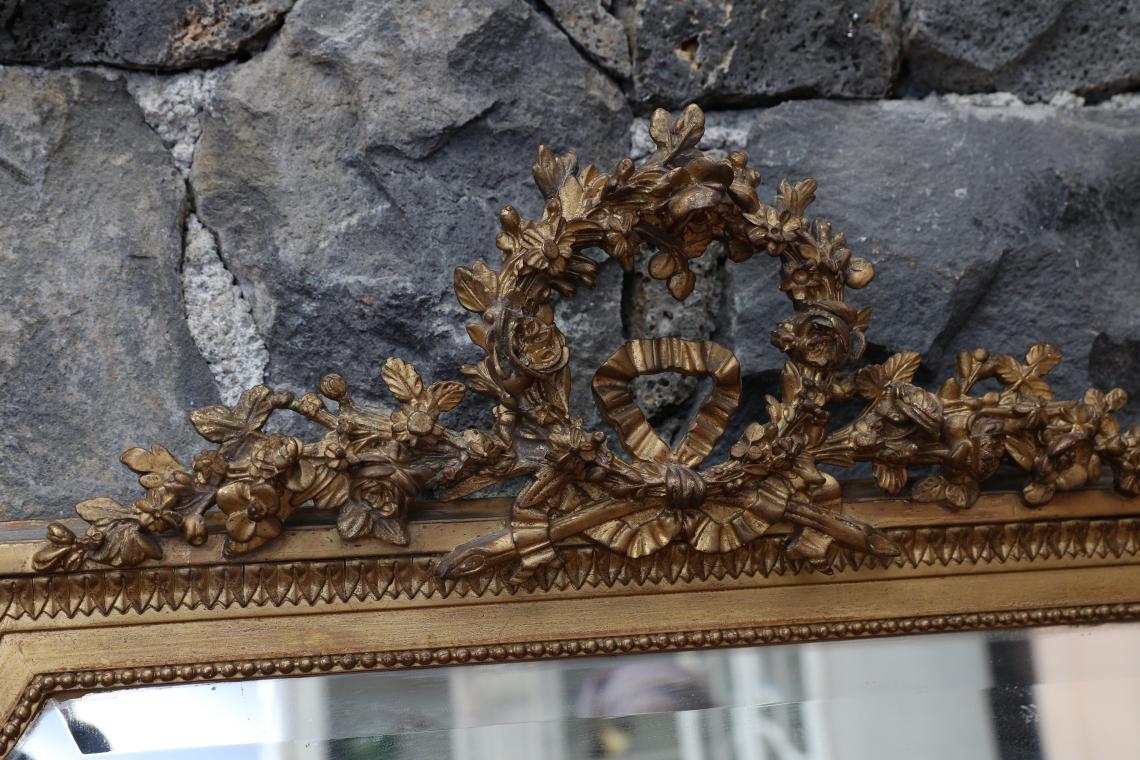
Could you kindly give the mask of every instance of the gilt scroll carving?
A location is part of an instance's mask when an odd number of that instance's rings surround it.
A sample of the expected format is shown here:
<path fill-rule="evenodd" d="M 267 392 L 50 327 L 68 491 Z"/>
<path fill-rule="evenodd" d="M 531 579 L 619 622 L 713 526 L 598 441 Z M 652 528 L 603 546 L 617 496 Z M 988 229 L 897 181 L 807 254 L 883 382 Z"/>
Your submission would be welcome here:
<path fill-rule="evenodd" d="M 871 310 L 846 304 L 846 291 L 869 285 L 875 271 L 826 220 L 805 216 L 817 190 L 815 181 L 780 182 L 774 206 L 758 199 L 759 176 L 741 152 L 715 161 L 697 148 L 705 127 L 702 111 L 691 105 L 677 118 L 658 110 L 650 129 L 658 150 L 640 166 L 625 158 L 608 174 L 540 147 L 533 178 L 547 201 L 540 220 L 525 220 L 510 206 L 500 212 L 499 269 L 477 262 L 454 272 L 458 302 L 474 316 L 466 331 L 484 357 L 460 370 L 467 380 L 430 383 L 399 357 L 386 359 L 380 376 L 399 405 L 394 411 L 356 402 L 339 374 L 322 378 L 318 393 L 297 396 L 261 385 L 247 390 L 235 405 L 197 409 L 190 422 L 211 445 L 184 463 L 160 445 L 124 452 L 121 461 L 138 474 L 145 495 L 130 505 L 99 497 L 77 504 L 77 513 L 91 526 L 79 534 L 55 522 L 35 560 L 37 570 L 76 570 L 87 563 L 127 567 L 160 557 L 156 533 L 177 532 L 195 546 L 207 540 L 207 511 L 225 514 L 226 555 L 241 555 L 273 541 L 303 504 L 336 513 L 340 536 L 407 544 L 406 520 L 419 495 L 430 492 L 455 500 L 504 481 L 524 479 L 504 528 L 459 545 L 433 566 L 444 580 L 493 571 L 521 584 L 554 558 L 560 542 L 587 540 L 633 560 L 670 549 L 713 554 L 730 553 L 761 539 L 777 521 L 795 526 L 782 548 L 786 557 L 826 570 L 842 550 L 888 559 L 901 551 L 889 533 L 839 512 L 840 485 L 818 467 L 870 462 L 878 485 L 892 495 L 905 491 L 911 466 L 935 467 L 911 488 L 911 499 L 967 510 L 1004 461 L 1027 473 L 1022 497 L 1028 508 L 1097 480 L 1107 462 L 1122 494 L 1140 495 L 1140 424 L 1123 431 L 1114 414 L 1126 402 L 1123 390 L 1089 391 L 1079 400 L 1056 400 L 1045 377 L 1062 357 L 1049 343 L 1030 346 L 1023 359 L 978 349 L 958 354 L 956 373 L 934 393 L 912 384 L 920 355 L 900 352 L 881 364 L 860 367 Z M 762 252 L 780 262 L 780 285 L 793 306 L 771 338 L 786 355 L 778 396 L 767 397 L 767 418 L 752 422 L 720 461 L 709 461 L 741 398 L 740 367 L 731 350 L 714 342 L 666 338 L 629 340 L 598 369 L 591 382 L 595 400 L 626 452 L 611 451 L 603 431 L 587 429 L 570 408 L 570 348 L 555 319 L 553 295 L 564 309 L 578 288 L 594 286 L 600 252 L 632 270 L 643 247 L 653 250 L 647 269 L 680 301 L 692 293 L 696 276 L 688 266 L 717 240 L 737 265 Z M 712 390 L 681 440 L 672 446 L 656 436 L 628 389 L 636 376 L 667 371 L 712 378 Z M 451 430 L 440 421 L 470 391 L 491 399 L 495 419 L 491 430 Z M 262 430 L 272 414 L 286 410 L 312 420 L 328 432 L 313 442 Z M 828 405 L 858 397 L 867 405 L 852 423 L 831 426 Z M 997 390 L 977 390 L 987 380 Z"/>

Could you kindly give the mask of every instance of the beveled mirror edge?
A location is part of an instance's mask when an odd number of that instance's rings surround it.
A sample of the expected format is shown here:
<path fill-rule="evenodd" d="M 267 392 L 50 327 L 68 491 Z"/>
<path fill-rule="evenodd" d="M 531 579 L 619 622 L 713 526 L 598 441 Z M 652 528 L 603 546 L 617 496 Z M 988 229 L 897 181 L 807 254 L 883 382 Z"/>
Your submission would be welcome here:
<path fill-rule="evenodd" d="M 966 514 L 897 499 L 844 501 L 841 512 L 875 516 L 905 551 L 890 561 L 837 551 L 834 574 L 826 575 L 759 542 L 737 553 L 710 557 L 678 546 L 676 551 L 625 561 L 585 544 L 564 548 L 561 563 L 520 587 L 496 575 L 477 582 L 439 580 L 433 566 L 457 538 L 504 523 L 488 515 L 508 502 L 483 501 L 461 520 L 452 515 L 412 522 L 413 548 L 342 543 L 329 526 L 304 526 L 275 547 L 270 558 L 219 559 L 209 545 L 185 550 L 136 568 L 46 574 L 29 571 L 36 523 L 0 524 L 0 757 L 6 757 L 48 696 L 59 693 L 198 681 L 464 664 L 1076 623 L 1081 624 L 1140 619 L 1140 505 L 1108 490 L 1065 493 L 1040 510 L 1025 510 L 1015 494 L 987 494 Z"/>

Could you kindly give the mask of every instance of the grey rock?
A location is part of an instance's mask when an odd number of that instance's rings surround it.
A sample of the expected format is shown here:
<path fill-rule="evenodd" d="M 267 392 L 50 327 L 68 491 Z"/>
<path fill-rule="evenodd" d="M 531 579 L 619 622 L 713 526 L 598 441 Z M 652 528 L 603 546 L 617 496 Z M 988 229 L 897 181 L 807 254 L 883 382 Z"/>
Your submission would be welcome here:
<path fill-rule="evenodd" d="M 952 371 L 955 352 L 979 346 L 1020 356 L 1034 342 L 1046 340 L 1060 347 L 1067 358 L 1051 375 L 1059 392 L 1072 397 L 1110 374 L 1089 369 L 1101 351 L 1127 356 L 1140 334 L 1137 285 L 1140 280 L 1140 120 L 1125 108 L 979 107 L 933 99 L 871 103 L 798 102 L 767 110 L 714 115 L 715 124 L 748 131 L 748 152 L 766 179 L 760 190 L 770 198 L 780 177 L 815 177 L 820 184 L 813 213 L 833 219 L 856 254 L 871 258 L 878 275 L 867 289 L 848 293 L 852 303 L 874 307 L 868 335 L 875 356 L 904 349 L 923 352 L 927 379 L 940 381 Z M 771 327 L 790 310 L 789 302 L 777 289 L 775 265 L 764 256 L 728 269 L 732 338 L 746 372 L 759 379 L 779 367 L 783 356 L 767 343 Z M 1093 340 L 1102 331 L 1114 339 L 1097 349 Z"/>
<path fill-rule="evenodd" d="M 361 395 L 391 401 L 378 381 L 380 363 L 391 354 L 415 363 L 429 380 L 458 377 L 458 368 L 481 357 L 463 329 L 469 318 L 454 299 L 452 269 L 482 259 L 497 263 L 497 211 L 509 202 L 531 217 L 541 212 L 541 199 L 529 176 L 538 143 L 547 141 L 557 150 L 573 149 L 609 170 L 622 153 L 632 115 L 618 87 L 583 58 L 555 24 L 521 0 L 502 0 L 465 7 L 444 1 L 419 4 L 413 15 L 399 2 L 322 1 L 297 3 L 271 49 L 222 76 L 197 145 L 191 179 L 198 217 L 218 238 L 220 255 L 251 304 L 256 325 L 270 353 L 266 381 L 282 387 L 313 388 L 324 372 L 341 371 Z M 598 289 L 557 307 L 574 349 L 577 408 L 589 417 L 588 380 L 598 362 L 620 345 L 620 275 L 606 272 Z M 448 416 L 449 425 L 489 420 L 490 404 L 474 397 Z"/>
<path fill-rule="evenodd" d="M 1140 423 L 1140 416 L 1136 412 L 1140 407 L 1140 345 L 1140 339 L 1137 335 L 1138 330 L 1134 330 L 1128 335 L 1115 335 L 1102 332 L 1095 336 L 1089 358 L 1089 377 L 1096 387 L 1104 389 L 1118 387 L 1126 391 L 1129 395 L 1133 412 L 1131 422 Z"/>
<path fill-rule="evenodd" d="M 625 327 L 629 338 L 662 337 L 680 337 L 692 340 L 706 340 L 715 337 L 723 301 L 722 274 L 726 261 L 722 246 L 717 244 L 690 265 L 697 278 L 695 289 L 685 301 L 679 302 L 670 295 L 663 281 L 651 279 L 643 266 L 630 276 L 631 286 L 627 288 L 625 308 Z M 703 400 L 708 390 L 700 379 L 675 373 L 662 373 L 638 378 L 633 381 L 634 397 L 664 441 L 674 441 L 686 426 L 689 418 Z"/>
<path fill-rule="evenodd" d="M 162 442 L 179 454 L 192 455 L 202 444 L 186 419 L 190 409 L 217 401 L 210 375 L 187 330 L 182 309 L 178 272 L 185 187 L 160 139 L 145 124 L 123 81 L 109 81 L 93 73 L 46 73 L 0 67 L 0 307 L 0 517 L 11 519 L 65 516 L 78 500 L 103 495 L 128 498 L 139 486 L 116 458 L 126 447 Z"/>
<path fill-rule="evenodd" d="M 882 97 L 889 93 L 898 67 L 900 13 L 898 0 L 858 0 L 842 3 L 825 0 L 805 0 L 801 2 L 723 3 L 692 0 L 638 0 L 627 14 L 633 49 L 633 97 L 642 106 L 678 106 L 693 101 L 708 105 L 755 105 L 790 96 L 857 98 Z"/>
<path fill-rule="evenodd" d="M 1030 100 L 1048 100 L 1058 91 L 1070 91 L 1097 99 L 1140 85 L 1140 43 L 1136 34 L 1140 23 L 1140 0 L 1121 0 L 1109 3 L 1062 0 L 907 0 L 904 41 L 912 88 L 948 92 L 1009 91 Z"/>
<path fill-rule="evenodd" d="M 627 81 L 631 75 L 629 40 L 624 24 L 613 14 L 613 0 L 546 0 L 546 4 L 559 26 L 586 52 L 589 57 L 613 75 Z"/>
<path fill-rule="evenodd" d="M 105 64 L 129 68 L 175 70 L 218 63 L 260 49 L 277 28 L 294 0 L 51 0 L 0 0 L 0 62 L 54 66 L 66 64 Z"/>

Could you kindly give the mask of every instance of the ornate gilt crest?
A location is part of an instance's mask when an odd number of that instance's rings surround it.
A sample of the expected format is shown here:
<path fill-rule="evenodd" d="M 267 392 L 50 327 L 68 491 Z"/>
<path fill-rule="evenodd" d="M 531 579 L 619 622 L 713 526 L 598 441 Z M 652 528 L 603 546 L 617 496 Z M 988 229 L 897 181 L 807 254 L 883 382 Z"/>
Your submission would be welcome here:
<path fill-rule="evenodd" d="M 793 524 L 785 553 L 826 571 L 841 550 L 890 557 L 900 550 L 883 531 L 839 512 L 840 485 L 818 467 L 870 462 L 879 487 L 894 495 L 907 488 L 909 467 L 933 466 L 934 472 L 913 484 L 911 499 L 967 510 L 1004 461 L 1027 473 L 1022 499 L 1029 508 L 1098 479 L 1107 461 L 1123 494 L 1140 495 L 1140 424 L 1123 431 L 1113 414 L 1126 402 L 1124 392 L 1089 390 L 1080 401 L 1055 399 L 1044 377 L 1062 358 L 1051 344 L 1033 345 L 1023 359 L 976 350 L 959 354 L 956 373 L 934 393 L 911 384 L 921 358 L 915 353 L 898 353 L 881 364 L 858 368 L 871 312 L 846 304 L 846 289 L 866 287 L 875 275 L 870 262 L 854 256 L 828 221 L 805 216 L 817 190 L 815 181 L 781 182 L 773 206 L 756 195 L 760 177 L 741 152 L 716 162 L 698 150 L 705 117 L 692 105 L 677 118 L 658 110 L 650 127 L 658 150 L 640 166 L 625 158 L 608 174 L 540 147 L 533 177 L 547 201 L 540 220 L 525 220 L 510 206 L 501 211 L 500 268 L 479 262 L 454 272 L 456 298 L 475 317 L 466 330 L 484 357 L 461 370 L 468 380 L 427 383 L 413 366 L 395 357 L 384 362 L 381 376 L 400 407 L 391 412 L 355 402 L 342 376 L 327 375 L 315 393 L 299 397 L 263 386 L 248 389 L 235 406 L 210 406 L 191 413 L 192 425 L 212 445 L 184 463 L 160 445 L 124 452 L 121 461 L 138 474 L 146 494 L 128 506 L 104 497 L 83 501 L 75 509 L 91 526 L 81 535 L 55 522 L 34 561 L 38 570 L 77 569 L 88 562 L 124 568 L 161 556 L 156 533 L 179 532 L 191 545 L 205 542 L 210 511 L 224 514 L 226 555 L 241 555 L 274 540 L 302 505 L 335 512 L 340 536 L 408 544 L 406 521 L 419 495 L 432 491 L 451 501 L 507 480 L 524 479 L 504 528 L 456 547 L 434 568 L 443 579 L 473 574 L 510 562 L 515 582 L 554 559 L 560 542 L 588 540 L 631 558 L 650 555 L 677 541 L 699 553 L 729 553 L 764 536 L 776 522 Z M 594 285 L 600 251 L 630 270 L 643 246 L 654 250 L 647 269 L 680 301 L 692 292 L 696 276 L 688 266 L 717 240 L 732 261 L 739 265 L 761 252 L 777 260 L 792 310 L 771 336 L 786 356 L 778 397 L 767 397 L 767 418 L 752 422 L 720 461 L 708 462 L 741 398 L 740 366 L 730 349 L 712 342 L 669 338 L 629 340 L 597 370 L 591 385 L 599 410 L 618 436 L 627 456 L 612 451 L 603 432 L 586 428 L 570 407 L 570 348 L 555 319 L 553 295 L 566 304 L 579 287 Z M 711 378 L 712 390 L 680 441 L 672 446 L 656 434 L 629 392 L 634 378 L 664 371 Z M 490 430 L 451 430 L 440 421 L 470 390 L 492 400 L 495 423 Z M 262 430 L 272 415 L 282 409 L 301 415 L 328 431 L 315 442 Z M 829 404 L 858 397 L 867 405 L 849 425 L 830 426 Z M 975 390 L 988 379 L 998 390 Z"/>

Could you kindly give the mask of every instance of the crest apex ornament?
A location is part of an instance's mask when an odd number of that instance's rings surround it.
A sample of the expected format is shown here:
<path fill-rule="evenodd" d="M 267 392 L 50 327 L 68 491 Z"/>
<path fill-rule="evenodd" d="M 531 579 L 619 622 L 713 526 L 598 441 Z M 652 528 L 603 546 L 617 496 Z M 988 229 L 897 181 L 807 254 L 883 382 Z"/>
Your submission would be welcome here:
<path fill-rule="evenodd" d="M 400 406 L 391 413 L 354 400 L 343 377 L 327 374 L 316 392 L 299 396 L 260 385 L 245 391 L 236 405 L 199 408 L 189 418 L 209 446 L 185 462 L 160 445 L 127 450 L 120 460 L 138 475 L 145 494 L 131 505 L 100 497 L 80 502 L 75 510 L 90 526 L 80 534 L 59 522 L 49 525 L 46 545 L 34 557 L 37 571 L 76 570 L 88 563 L 122 568 L 161 558 L 156 534 L 177 532 L 193 546 L 206 542 L 211 509 L 224 516 L 226 555 L 241 555 L 273 542 L 302 505 L 334 512 L 339 536 L 408 545 L 407 517 L 421 494 L 432 490 L 454 501 L 506 480 L 524 479 L 503 528 L 459 545 L 435 564 L 436 574 L 450 580 L 509 564 L 512 581 L 520 583 L 556 557 L 560 543 L 586 540 L 635 559 L 679 543 L 695 553 L 724 554 L 757 540 L 778 523 L 791 525 L 785 553 L 826 572 L 841 549 L 889 558 L 901 551 L 883 530 L 842 513 L 840 484 L 818 467 L 871 462 L 878 487 L 893 495 L 904 493 L 913 466 L 934 468 L 910 489 L 910 499 L 966 510 L 978 499 L 980 485 L 1006 463 L 1026 473 L 1021 497 L 1028 509 L 1099 479 L 1103 464 L 1111 466 L 1119 492 L 1140 496 L 1140 424 L 1123 430 L 1114 414 L 1125 405 L 1125 392 L 1088 390 L 1080 400 L 1055 399 L 1045 376 L 1062 358 L 1050 343 L 1033 344 L 1022 359 L 978 349 L 958 354 L 955 374 L 933 392 L 912 384 L 921 356 L 908 351 L 860 368 L 871 312 L 846 303 L 846 291 L 866 287 L 875 275 L 871 262 L 853 255 L 844 236 L 826 220 L 806 216 L 818 188 L 814 180 L 780 181 L 772 206 L 757 196 L 760 177 L 741 152 L 718 161 L 699 151 L 705 115 L 693 104 L 676 117 L 658 109 L 649 126 L 657 150 L 640 165 L 624 158 L 608 174 L 541 145 L 532 175 L 546 202 L 540 219 L 525 220 L 509 205 L 500 213 L 499 268 L 478 262 L 454 271 L 456 299 L 473 317 L 466 330 L 483 358 L 459 370 L 466 379 L 428 383 L 416 368 L 396 356 L 385 360 L 380 377 Z M 601 253 L 630 271 L 643 248 L 652 249 L 647 271 L 681 301 L 691 294 L 697 277 L 688 264 L 718 241 L 737 266 L 761 252 L 776 260 L 792 311 L 773 331 L 772 342 L 787 355 L 777 396 L 767 397 L 767 418 L 751 422 L 720 461 L 709 461 L 741 399 L 740 365 L 731 350 L 714 342 L 666 338 L 629 340 L 604 362 L 591 380 L 595 402 L 626 452 L 611 451 L 604 431 L 588 429 L 570 407 L 570 347 L 555 318 L 552 295 L 562 295 L 562 309 L 578 289 L 595 284 Z M 681 440 L 671 446 L 658 436 L 632 398 L 631 381 L 660 371 L 712 378 L 712 389 Z M 471 391 L 494 404 L 491 429 L 448 429 L 443 419 Z M 271 415 L 285 411 L 303 416 L 326 430 L 316 441 L 263 431 Z M 828 405 L 859 397 L 866 407 L 851 423 L 832 426 Z M 978 391 L 981 381 L 994 381 L 994 390 Z"/>

